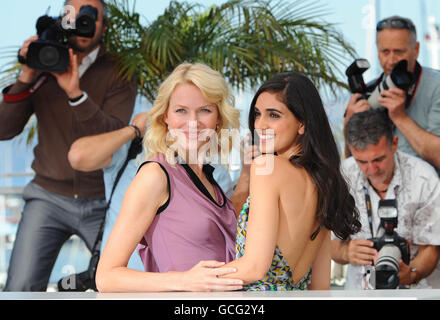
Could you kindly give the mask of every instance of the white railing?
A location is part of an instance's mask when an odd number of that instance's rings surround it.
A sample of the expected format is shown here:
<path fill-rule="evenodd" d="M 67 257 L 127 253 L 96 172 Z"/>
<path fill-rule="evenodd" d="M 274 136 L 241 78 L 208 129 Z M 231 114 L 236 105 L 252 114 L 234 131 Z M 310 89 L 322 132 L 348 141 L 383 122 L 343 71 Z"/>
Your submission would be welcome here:
<path fill-rule="evenodd" d="M 15 235 L 24 205 L 22 194 L 24 187 L 0 187 L 0 291 L 5 286 L 9 261 L 15 239 Z M 53 290 L 57 281 L 62 277 L 67 275 L 66 272 L 79 272 L 84 271 L 88 264 L 90 254 L 82 240 L 76 236 L 72 236 L 64 245 L 60 252 L 51 275 L 48 291 Z M 0 174 L 0 180 L 21 177 L 32 177 L 33 173 L 9 173 L 5 174 Z"/>
<path fill-rule="evenodd" d="M 22 195 L 23 187 L 0 187 L 0 288 L 4 286 L 6 279 L 9 257 L 15 237 L 15 230 L 21 215 L 23 204 Z"/>
<path fill-rule="evenodd" d="M 24 205 L 22 194 L 24 187 L 0 187 L 0 291 L 5 285 L 9 260 L 15 238 L 15 235 Z M 56 281 L 67 274 L 63 273 L 75 271 L 76 273 L 84 270 L 87 265 L 90 254 L 82 240 L 76 236 L 72 236 L 69 240 L 63 247 L 52 272 L 51 279 L 49 286 L 49 291 L 54 289 Z M 344 285 L 345 279 L 346 268 L 332 261 L 331 278 L 332 288 L 336 289 L 340 288 Z M 30 174 L 22 173 L 16 174 L 1 174 L 0 178 L 10 178 L 31 176 Z"/>

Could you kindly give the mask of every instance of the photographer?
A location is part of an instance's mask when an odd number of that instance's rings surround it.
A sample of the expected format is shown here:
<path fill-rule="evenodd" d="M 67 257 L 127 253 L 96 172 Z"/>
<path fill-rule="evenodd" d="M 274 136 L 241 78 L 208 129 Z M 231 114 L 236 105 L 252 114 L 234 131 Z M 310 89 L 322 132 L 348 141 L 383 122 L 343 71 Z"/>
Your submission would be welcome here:
<path fill-rule="evenodd" d="M 370 265 L 376 258 L 377 252 L 373 247 L 373 242 L 366 239 L 377 237 L 380 227 L 380 220 L 378 216 L 378 205 L 380 199 L 393 199 L 397 200 L 398 223 L 395 232 L 410 243 L 410 262 L 409 266 L 399 261 L 399 276 L 401 285 L 415 285 L 419 283 L 418 287 L 440 288 L 440 268 L 437 264 L 440 252 L 439 248 L 440 242 L 440 181 L 432 166 L 420 159 L 397 150 L 398 137 L 393 135 L 391 122 L 384 107 L 353 114 L 346 126 L 346 141 L 353 156 L 343 161 L 342 170 L 346 178 L 360 214 L 362 230 L 346 242 L 336 239 L 332 240 L 332 259 L 341 264 L 348 264 L 345 289 L 361 289 L 365 267 Z M 371 213 L 371 224 L 369 219 Z"/>
<path fill-rule="evenodd" d="M 45 291 L 47 286 L 52 269 L 62 245 L 74 233 L 84 240 L 89 250 L 93 246 L 101 223 L 104 217 L 106 204 L 102 174 L 101 170 L 85 173 L 72 169 L 67 158 L 67 153 L 73 141 L 83 136 L 119 129 L 128 123 L 133 111 L 136 93 L 135 82 L 128 83 L 118 79 L 116 64 L 103 45 L 102 38 L 106 28 L 107 10 L 105 2 L 101 0 L 72 0 L 66 2 L 77 16 L 86 5 L 95 14 L 95 31 L 92 37 L 71 36 L 69 40 L 69 59 L 67 71 L 63 73 L 41 72 L 29 67 L 29 48 L 39 37 L 33 37 L 25 41 L 19 52 L 19 57 L 22 63 L 22 71 L 16 83 L 3 91 L 4 101 L 0 103 L 0 140 L 10 139 L 21 133 L 32 114 L 35 114 L 38 122 L 38 143 L 34 150 L 35 157 L 32 166 L 36 176 L 26 187 L 23 193 L 25 204 L 10 261 L 5 291 Z M 40 81 L 42 75 L 47 75 L 44 82 Z"/>
<path fill-rule="evenodd" d="M 416 38 L 416 29 L 411 20 L 397 16 L 393 16 L 380 21 L 376 27 L 377 34 L 376 38 L 379 60 L 384 73 L 374 82 L 374 86 L 382 81 L 384 76 L 388 76 L 398 62 L 406 59 L 408 71 L 413 74 L 413 81 L 407 92 L 396 87 L 381 92 L 378 102 L 388 110 L 389 116 L 396 127 L 396 134 L 399 140 L 399 150 L 426 160 L 435 167 L 438 174 L 440 173 L 440 119 L 440 73 L 432 69 L 420 65 L 417 61 L 420 45 Z M 361 94 L 357 93 L 350 98 L 346 111 L 345 124 L 354 113 L 364 111 L 370 108 L 367 100 L 362 98 Z"/>

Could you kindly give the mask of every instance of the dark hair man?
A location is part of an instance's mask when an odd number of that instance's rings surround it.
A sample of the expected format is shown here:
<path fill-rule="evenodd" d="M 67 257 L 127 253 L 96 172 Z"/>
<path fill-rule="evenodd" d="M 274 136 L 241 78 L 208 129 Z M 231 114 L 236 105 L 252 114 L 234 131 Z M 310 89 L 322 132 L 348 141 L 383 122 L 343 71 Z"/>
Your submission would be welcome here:
<path fill-rule="evenodd" d="M 347 180 L 359 211 L 362 227 L 361 231 L 345 242 L 335 238 L 332 241 L 332 259 L 341 264 L 348 264 L 345 289 L 363 289 L 363 277 L 366 273 L 365 266 L 370 266 L 376 258 L 377 252 L 373 247 L 373 242 L 367 239 L 378 236 L 380 221 L 378 214 L 378 205 L 380 199 L 393 199 L 397 200 L 398 223 L 395 231 L 410 243 L 411 260 L 409 266 L 400 261 L 399 269 L 400 285 L 409 285 L 419 288 L 440 288 L 440 268 L 438 264 L 440 240 L 440 181 L 433 167 L 425 161 L 397 150 L 398 137 L 393 135 L 392 125 L 385 108 L 377 108 L 354 114 L 346 124 L 346 140 L 352 156 L 342 162 L 342 170 Z"/>
<path fill-rule="evenodd" d="M 5 97 L 16 97 L 0 103 L 0 139 L 4 140 L 12 138 L 20 133 L 31 116 L 35 113 L 38 123 L 38 143 L 34 150 L 35 157 L 32 166 L 36 176 L 26 187 L 23 193 L 25 205 L 10 261 L 5 291 L 45 291 L 59 251 L 63 244 L 71 235 L 76 234 L 84 240 L 90 250 L 97 237 L 100 225 L 105 215 L 106 202 L 101 170 L 88 173 L 76 171 L 69 164 L 67 154 L 72 143 L 79 137 L 115 130 L 127 125 L 133 111 L 136 94 L 136 88 L 134 82 L 129 83 L 118 79 L 115 61 L 111 57 L 101 41 L 106 28 L 106 6 L 103 0 L 70 0 L 65 3 L 73 8 L 76 16 L 83 5 L 91 5 L 98 10 L 95 33 L 92 38 L 75 36 L 70 39 L 70 61 L 67 71 L 61 74 L 51 73 L 44 84 L 35 91 L 28 90 L 40 80 L 41 73 L 23 64 L 21 73 L 16 83 L 3 91 Z M 37 40 L 36 36 L 25 41 L 18 54 L 26 59 L 30 42 Z"/>
<path fill-rule="evenodd" d="M 408 60 L 408 71 L 413 72 L 413 83 L 407 92 L 396 87 L 382 91 L 379 100 L 380 104 L 388 110 L 389 116 L 396 128 L 396 134 L 399 140 L 399 150 L 419 157 L 427 161 L 435 167 L 439 175 L 440 171 L 440 73 L 432 69 L 420 65 L 417 61 L 421 44 L 417 43 L 416 28 L 410 19 L 397 16 L 393 16 L 382 20 L 376 25 L 377 35 L 376 39 L 379 59 L 383 72 L 376 83 L 382 80 L 384 76 L 389 75 L 395 65 L 402 60 Z M 345 123 L 355 113 L 370 109 L 367 100 L 361 98 L 361 94 L 354 94 L 351 98 L 347 107 Z"/>

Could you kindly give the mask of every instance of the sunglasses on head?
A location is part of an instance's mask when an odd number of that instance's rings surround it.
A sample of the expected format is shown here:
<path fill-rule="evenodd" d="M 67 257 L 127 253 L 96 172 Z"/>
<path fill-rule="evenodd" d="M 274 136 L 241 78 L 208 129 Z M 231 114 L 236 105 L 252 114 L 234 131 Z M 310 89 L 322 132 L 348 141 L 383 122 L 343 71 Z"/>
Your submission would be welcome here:
<path fill-rule="evenodd" d="M 415 31 L 415 27 L 412 23 L 405 19 L 401 18 L 390 18 L 379 21 L 376 27 L 376 31 L 380 31 L 384 29 L 389 27 L 397 29 L 407 29 L 411 31 Z"/>

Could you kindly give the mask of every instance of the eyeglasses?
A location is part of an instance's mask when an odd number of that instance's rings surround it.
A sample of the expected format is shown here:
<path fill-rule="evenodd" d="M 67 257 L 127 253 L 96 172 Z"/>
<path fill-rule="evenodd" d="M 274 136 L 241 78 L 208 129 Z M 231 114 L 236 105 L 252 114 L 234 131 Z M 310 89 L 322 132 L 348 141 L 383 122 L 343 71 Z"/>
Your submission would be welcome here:
<path fill-rule="evenodd" d="M 397 29 L 407 29 L 413 32 L 415 32 L 415 27 L 413 23 L 405 19 L 401 18 L 389 18 L 381 21 L 377 23 L 376 30 L 376 31 L 380 31 L 384 29 L 389 27 Z"/>

